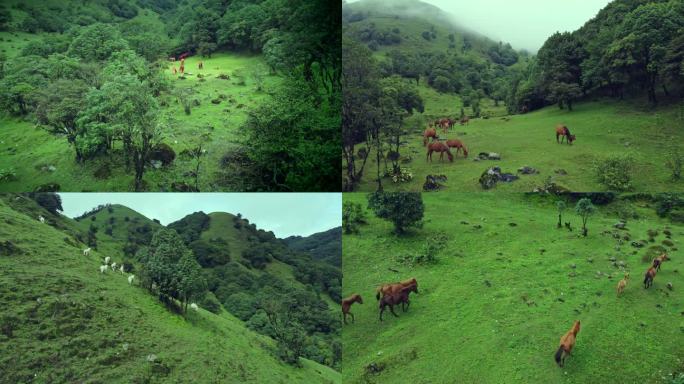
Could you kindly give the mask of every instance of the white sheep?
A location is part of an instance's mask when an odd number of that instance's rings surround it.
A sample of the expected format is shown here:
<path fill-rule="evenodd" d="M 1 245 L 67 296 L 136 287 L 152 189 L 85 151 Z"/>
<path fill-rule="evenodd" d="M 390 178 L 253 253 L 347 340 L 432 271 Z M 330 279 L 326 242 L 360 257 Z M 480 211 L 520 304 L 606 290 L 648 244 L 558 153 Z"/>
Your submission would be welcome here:
<path fill-rule="evenodd" d="M 191 303 L 190 306 L 193 310 L 197 312 L 199 309 L 198 305 L 195 303 Z"/>
<path fill-rule="evenodd" d="M 89 256 L 91 251 L 91 248 L 90 247 L 83 250 L 83 255 L 85 256 Z"/>
<path fill-rule="evenodd" d="M 115 262 L 114 261 L 111 265 L 112 271 L 116 271 L 116 267 L 117 263 Z"/>
<path fill-rule="evenodd" d="M 111 258 L 112 257 L 106 256 L 104 260 L 105 264 L 109 265 Z"/>
<path fill-rule="evenodd" d="M 101 265 L 100 267 L 100 271 L 101 273 L 105 273 L 107 271 L 108 267 L 107 265 Z"/>
<path fill-rule="evenodd" d="M 128 280 L 129 285 L 132 285 L 132 283 L 134 279 L 135 276 L 133 275 L 129 275 Z"/>
<path fill-rule="evenodd" d="M 45 218 L 41 215 L 39 215 L 39 218 L 38 218 L 41 223 L 45 223 Z"/>
<path fill-rule="evenodd" d="M 124 265 L 122 264 L 119 269 L 119 270 L 122 275 L 125 271 L 124 270 Z"/>

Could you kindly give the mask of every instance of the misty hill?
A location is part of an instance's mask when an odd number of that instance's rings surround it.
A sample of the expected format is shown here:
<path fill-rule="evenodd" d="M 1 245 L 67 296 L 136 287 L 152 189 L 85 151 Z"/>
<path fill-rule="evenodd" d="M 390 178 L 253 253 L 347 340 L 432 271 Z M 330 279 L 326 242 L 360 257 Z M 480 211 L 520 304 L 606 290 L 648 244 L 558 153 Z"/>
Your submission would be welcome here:
<path fill-rule="evenodd" d="M 342 227 L 337 227 L 327 231 L 316 233 L 306 237 L 298 236 L 291 236 L 284 239 L 289 247 L 298 251 L 306 252 L 313 256 L 315 259 L 325 261 L 339 267 L 342 263 L 341 257 L 342 247 L 341 241 Z"/>
<path fill-rule="evenodd" d="M 115 252 L 112 246 L 123 244 L 98 230 L 98 249 L 85 257 L 81 251 L 87 246 L 80 241 L 79 223 L 65 217 L 51 214 L 24 196 L 2 195 L 0 199 L 0 233 L 3 240 L 0 244 L 0 303 L 4 307 L 0 321 L 0 363 L 3 367 L 3 382 L 115 382 L 146 383 L 214 382 L 219 378 L 228 382 L 266 383 L 270 382 L 329 383 L 339 381 L 339 373 L 307 359 L 300 359 L 301 369 L 284 363 L 277 357 L 275 340 L 251 329 L 241 320 L 221 308 L 215 313 L 202 309 L 181 314 L 174 312 L 137 284 L 129 285 L 126 275 L 109 272 L 103 275 L 98 270 L 105 255 L 120 261 L 124 258 L 121 251 Z M 46 224 L 37 220 L 38 216 L 46 217 Z M 114 207 L 114 214 L 125 209 Z"/>
<path fill-rule="evenodd" d="M 416 0 L 404 0 L 399 2 L 375 0 L 363 0 L 343 5 L 343 18 L 344 36 L 347 41 L 356 41 L 368 47 L 380 62 L 380 72 L 382 76 L 397 75 L 420 83 L 421 79 L 431 88 L 441 93 L 457 94 L 463 99 L 452 102 L 451 108 L 474 106 L 471 116 L 480 117 L 480 100 L 492 99 L 496 107 L 505 97 L 502 85 L 508 82 L 516 67 L 527 58 L 527 54 L 515 51 L 508 43 L 494 41 L 455 23 L 453 16 L 432 5 Z M 424 98 L 430 95 L 423 92 Z"/>

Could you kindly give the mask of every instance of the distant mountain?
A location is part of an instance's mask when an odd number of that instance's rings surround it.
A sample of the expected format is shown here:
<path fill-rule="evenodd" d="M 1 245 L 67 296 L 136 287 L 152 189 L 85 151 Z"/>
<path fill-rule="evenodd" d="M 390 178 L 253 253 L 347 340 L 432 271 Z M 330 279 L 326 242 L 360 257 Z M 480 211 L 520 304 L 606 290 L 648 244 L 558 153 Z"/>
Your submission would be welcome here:
<path fill-rule="evenodd" d="M 302 368 L 283 363 L 274 351 L 279 347 L 273 339 L 257 332 L 237 317 L 219 308 L 215 314 L 204 309 L 182 316 L 166 307 L 157 297 L 138 285 L 128 285 L 127 276 L 111 272 L 101 275 L 99 268 L 104 257 L 109 256 L 119 264 L 125 261 L 132 263 L 136 277 L 140 266 L 134 258 L 125 256 L 121 249 L 126 243 L 119 238 L 129 226 L 159 228 L 154 222 L 123 206 L 112 206 L 111 212 L 106 208 L 77 222 L 62 215 L 52 215 L 26 196 L 2 194 L 0 198 L 0 271 L 0 303 L 3 309 L 0 319 L 0 364 L 3 368 L 2 382 L 80 382 L 84 380 L 102 382 L 187 382 L 189 377 L 196 382 L 276 383 L 287 377 L 287 382 L 306 383 L 339 383 L 340 375 L 330 368 L 302 358 Z M 97 249 L 93 249 L 90 255 L 83 255 L 84 242 L 91 223 L 97 226 Z M 103 229 L 112 226 L 114 236 L 106 235 Z M 45 224 L 38 220 L 39 216 L 45 217 Z"/>
<path fill-rule="evenodd" d="M 307 237 L 295 236 L 291 236 L 284 239 L 288 246 L 293 249 L 299 251 L 306 252 L 313 256 L 315 259 L 324 261 L 340 267 L 342 263 L 341 257 L 342 251 L 341 237 L 342 231 L 342 227 L 337 227 L 327 231 L 316 233 Z"/>

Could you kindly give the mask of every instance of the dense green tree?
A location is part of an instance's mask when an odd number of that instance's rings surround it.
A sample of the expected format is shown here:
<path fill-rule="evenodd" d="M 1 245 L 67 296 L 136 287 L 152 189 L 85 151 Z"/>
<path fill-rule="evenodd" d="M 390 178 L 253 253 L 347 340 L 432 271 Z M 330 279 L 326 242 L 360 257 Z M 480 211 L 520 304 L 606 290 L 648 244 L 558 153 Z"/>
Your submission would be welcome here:
<path fill-rule="evenodd" d="M 112 25 L 98 23 L 79 29 L 77 35 L 72 41 L 68 50 L 68 55 L 80 58 L 87 61 L 102 61 L 107 59 L 115 52 L 128 49 L 128 43 L 121 37 L 121 33 Z"/>
<path fill-rule="evenodd" d="M 403 234 L 409 227 L 421 227 L 424 210 L 424 207 L 421 194 L 410 192 L 376 192 L 368 195 L 369 208 L 374 212 L 377 217 L 390 221 L 394 224 L 394 229 L 397 234 Z"/>
<path fill-rule="evenodd" d="M 30 196 L 41 206 L 51 213 L 56 215 L 59 212 L 63 211 L 62 205 L 61 198 L 58 194 L 54 193 L 35 193 Z"/>

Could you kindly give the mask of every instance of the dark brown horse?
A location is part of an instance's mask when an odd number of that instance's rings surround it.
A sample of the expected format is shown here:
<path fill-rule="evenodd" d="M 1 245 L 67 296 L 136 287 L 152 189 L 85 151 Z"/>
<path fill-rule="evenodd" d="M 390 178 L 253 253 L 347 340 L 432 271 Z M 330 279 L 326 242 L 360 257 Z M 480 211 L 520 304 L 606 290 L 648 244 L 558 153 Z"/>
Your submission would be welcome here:
<path fill-rule="evenodd" d="M 199 61 L 198 65 L 198 69 L 201 70 L 203 69 L 203 62 L 201 61 Z"/>
<path fill-rule="evenodd" d="M 556 128 L 556 133 L 557 143 L 563 143 L 563 140 L 567 138 L 567 142 L 570 146 L 574 140 L 575 142 L 575 135 L 572 135 L 566 125 L 558 125 Z M 559 137 L 561 138 L 559 142 Z"/>
<path fill-rule="evenodd" d="M 555 355 L 555 361 L 560 367 L 564 367 L 564 361 L 567 355 L 570 355 L 571 351 L 575 344 L 576 340 L 576 336 L 580 329 L 580 321 L 578 320 L 574 322 L 572 327 L 566 334 L 561 337 L 560 341 L 560 345 Z"/>
<path fill-rule="evenodd" d="M 417 284 L 413 284 L 401 288 L 401 289 L 396 292 L 383 296 L 379 301 L 379 318 L 382 322 L 382 315 L 386 307 L 388 306 L 390 307 L 390 311 L 395 317 L 399 317 L 394 311 L 394 305 L 402 304 L 402 311 L 407 311 L 410 304 L 409 297 L 410 292 L 417 292 Z"/>
<path fill-rule="evenodd" d="M 438 138 L 437 132 L 435 128 L 430 127 L 424 131 L 424 145 L 425 147 L 428 143 L 428 139 L 431 138 L 432 138 L 433 141 Z"/>
<path fill-rule="evenodd" d="M 656 275 L 656 270 L 654 267 L 650 267 L 647 271 L 645 275 L 644 283 L 645 289 L 646 289 L 653 285 L 654 278 Z"/>
<path fill-rule="evenodd" d="M 443 160 L 444 153 L 446 153 L 448 158 L 450 162 L 453 162 L 453 156 L 450 151 L 448 146 L 441 142 L 433 142 L 428 145 L 428 149 L 426 161 L 432 162 L 432 156 L 433 152 L 440 152 L 440 161 L 444 161 Z"/>
<path fill-rule="evenodd" d="M 343 316 L 344 323 L 347 324 L 347 315 L 350 315 L 352 319 L 352 324 L 355 320 L 354 315 L 350 311 L 351 305 L 356 302 L 356 303 L 363 304 L 363 300 L 359 294 L 354 294 L 342 300 L 341 305 Z"/>
<path fill-rule="evenodd" d="M 659 256 L 653 260 L 653 267 L 656 268 L 657 271 L 660 271 L 661 266 L 664 261 L 670 260 L 666 253 L 663 253 L 663 254 Z"/>
<path fill-rule="evenodd" d="M 465 116 L 460 119 L 460 125 L 468 125 L 469 123 L 469 117 L 467 116 Z"/>
<path fill-rule="evenodd" d="M 468 156 L 468 152 L 467 148 L 463 143 L 463 142 L 457 139 L 453 139 L 455 140 L 448 140 L 446 141 L 446 145 L 450 148 L 456 148 L 456 152 L 455 155 L 457 156 L 460 150 L 461 151 L 462 149 L 465 158 L 469 157 Z"/>

